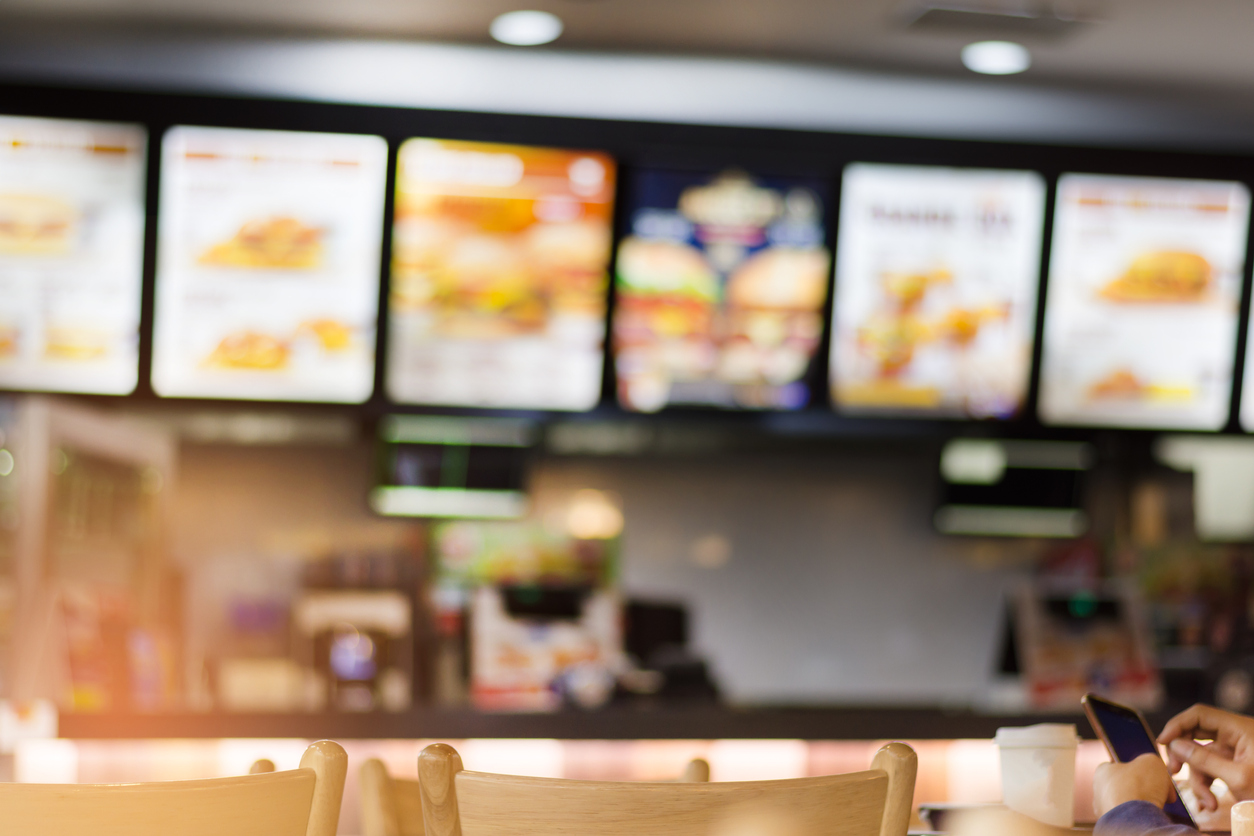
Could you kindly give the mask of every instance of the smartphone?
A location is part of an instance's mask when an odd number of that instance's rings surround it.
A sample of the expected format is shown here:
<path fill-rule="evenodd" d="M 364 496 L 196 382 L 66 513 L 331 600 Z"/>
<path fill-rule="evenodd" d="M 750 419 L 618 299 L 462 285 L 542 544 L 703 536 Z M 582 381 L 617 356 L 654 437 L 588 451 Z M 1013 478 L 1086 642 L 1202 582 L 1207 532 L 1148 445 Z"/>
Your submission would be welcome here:
<path fill-rule="evenodd" d="M 1144 753 L 1162 757 L 1155 738 L 1142 714 L 1135 709 L 1112 702 L 1087 693 L 1081 700 L 1085 712 L 1095 732 L 1105 745 L 1112 759 L 1118 762 L 1130 762 Z M 1187 808 L 1180 799 L 1177 790 L 1177 797 L 1164 806 L 1164 811 L 1174 823 L 1197 828 Z"/>

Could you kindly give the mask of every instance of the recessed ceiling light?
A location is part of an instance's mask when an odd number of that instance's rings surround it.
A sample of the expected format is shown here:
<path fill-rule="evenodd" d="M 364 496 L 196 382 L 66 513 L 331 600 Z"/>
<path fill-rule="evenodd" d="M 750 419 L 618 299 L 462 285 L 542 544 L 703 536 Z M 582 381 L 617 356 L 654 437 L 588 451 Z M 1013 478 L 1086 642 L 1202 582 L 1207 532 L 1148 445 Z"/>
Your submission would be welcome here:
<path fill-rule="evenodd" d="M 505 13 L 495 18 L 490 25 L 490 34 L 495 40 L 509 45 L 526 46 L 540 45 L 551 42 L 560 36 L 563 30 L 563 23 L 557 16 L 547 12 L 531 10 L 521 10 Z"/>
<path fill-rule="evenodd" d="M 977 73 L 999 75 L 1013 74 L 1025 71 L 1031 65 L 1031 56 L 1027 49 L 1018 43 L 1006 41 L 982 41 L 969 44 L 962 49 L 961 60 L 967 68 Z"/>

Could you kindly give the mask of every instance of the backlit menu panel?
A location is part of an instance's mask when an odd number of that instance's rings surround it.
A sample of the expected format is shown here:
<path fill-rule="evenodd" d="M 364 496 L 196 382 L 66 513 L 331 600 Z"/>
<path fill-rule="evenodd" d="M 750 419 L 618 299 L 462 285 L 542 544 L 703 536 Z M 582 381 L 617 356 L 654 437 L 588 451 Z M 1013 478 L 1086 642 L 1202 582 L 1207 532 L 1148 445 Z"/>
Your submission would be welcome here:
<path fill-rule="evenodd" d="M 143 256 L 146 131 L 131 125 L 0 116 L 0 388 L 124 395 L 136 387 Z"/>
<path fill-rule="evenodd" d="M 808 373 L 820 340 L 831 259 L 825 244 L 824 182 L 816 178 L 776 177 L 736 170 L 697 172 L 644 169 L 633 180 L 630 235 L 620 244 L 617 262 L 617 298 L 613 329 L 619 401 L 626 409 L 650 413 L 672 405 L 699 405 L 735 409 L 795 409 L 805 406 L 812 396 Z"/>
<path fill-rule="evenodd" d="M 166 133 L 163 144 L 153 376 L 153 387 L 161 396 L 357 403 L 372 393 L 387 155 L 386 141 L 375 136 L 228 129 L 178 126 Z"/>
<path fill-rule="evenodd" d="M 843 412 L 920 417 L 1010 418 L 1022 409 L 1029 382 L 1042 242 L 1045 188 L 1041 177 L 1033 172 L 855 164 L 846 167 L 843 179 L 830 367 L 832 402 Z"/>
<path fill-rule="evenodd" d="M 433 139 L 410 139 L 400 149 L 396 189 L 386 390 L 392 399 L 401 403 L 578 411 L 595 407 L 601 391 L 615 171 L 614 161 L 604 153 Z"/>
<path fill-rule="evenodd" d="M 1246 187 L 1240 183 L 1156 178 L 1134 178 L 1071 174 L 1059 180 L 1045 327 L 1039 414 L 1046 423 L 1151 428 L 1220 429 L 1229 413 L 1241 277 L 1245 256 L 1250 197 Z"/>

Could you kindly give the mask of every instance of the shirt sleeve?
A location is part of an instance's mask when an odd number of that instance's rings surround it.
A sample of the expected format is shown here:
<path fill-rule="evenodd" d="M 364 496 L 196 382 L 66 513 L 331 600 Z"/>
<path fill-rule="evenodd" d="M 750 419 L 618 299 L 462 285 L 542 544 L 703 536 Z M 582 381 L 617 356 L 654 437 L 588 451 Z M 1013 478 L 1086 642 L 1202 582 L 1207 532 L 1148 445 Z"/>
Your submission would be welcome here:
<path fill-rule="evenodd" d="M 1162 809 L 1151 803 L 1144 801 L 1130 801 L 1111 809 L 1098 820 L 1094 829 L 1094 836 L 1197 836 L 1198 831 L 1187 826 L 1173 823 Z"/>

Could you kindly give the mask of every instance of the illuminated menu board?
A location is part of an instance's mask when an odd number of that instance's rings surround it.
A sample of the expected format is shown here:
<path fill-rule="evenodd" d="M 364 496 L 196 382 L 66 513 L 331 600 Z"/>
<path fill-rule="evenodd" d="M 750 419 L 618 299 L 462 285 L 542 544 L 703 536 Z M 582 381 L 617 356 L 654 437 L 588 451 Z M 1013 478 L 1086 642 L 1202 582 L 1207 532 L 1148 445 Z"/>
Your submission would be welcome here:
<path fill-rule="evenodd" d="M 401 403 L 581 411 L 596 406 L 601 390 L 615 170 L 611 157 L 594 152 L 430 139 L 410 139 L 400 149 L 397 177 L 389 317 L 387 388 L 390 398 Z"/>
<path fill-rule="evenodd" d="M 1039 414 L 1045 423 L 1218 430 L 1225 424 L 1229 412 L 1241 276 L 1244 266 L 1250 197 L 1247 188 L 1240 183 L 1070 174 L 1059 180 L 1046 312 Z"/>
<path fill-rule="evenodd" d="M 177 126 L 163 139 L 153 371 L 153 387 L 161 396 L 357 403 L 372 394 L 387 156 L 386 141 L 375 136 L 228 129 Z"/>
<path fill-rule="evenodd" d="M 824 243 L 824 183 L 819 179 L 763 176 L 738 170 L 692 172 L 645 169 L 633 179 L 630 235 L 621 243 L 617 259 L 616 302 L 613 331 L 619 402 L 627 409 L 649 413 L 671 405 L 701 405 L 735 409 L 798 409 L 812 397 L 807 373 L 820 341 L 831 257 Z"/>
<path fill-rule="evenodd" d="M 832 400 L 844 412 L 922 417 L 1010 418 L 1022 409 L 1029 383 L 1043 230 L 1045 185 L 1034 172 L 858 164 L 847 166 L 843 178 L 830 366 Z"/>
<path fill-rule="evenodd" d="M 146 132 L 140 126 L 0 116 L 0 388 L 104 394 L 128 394 L 136 387 L 143 256 Z"/>

